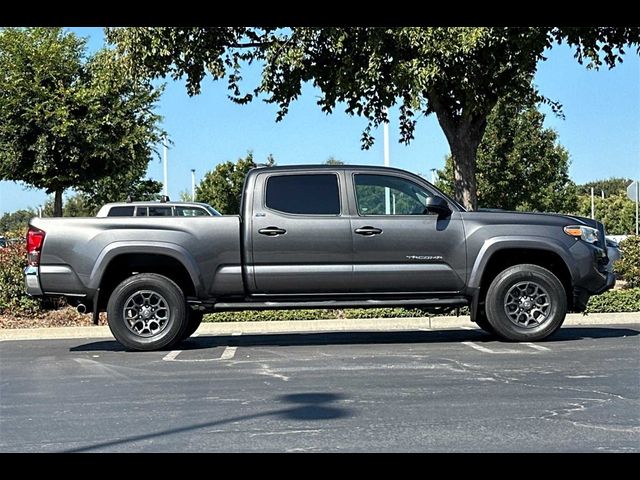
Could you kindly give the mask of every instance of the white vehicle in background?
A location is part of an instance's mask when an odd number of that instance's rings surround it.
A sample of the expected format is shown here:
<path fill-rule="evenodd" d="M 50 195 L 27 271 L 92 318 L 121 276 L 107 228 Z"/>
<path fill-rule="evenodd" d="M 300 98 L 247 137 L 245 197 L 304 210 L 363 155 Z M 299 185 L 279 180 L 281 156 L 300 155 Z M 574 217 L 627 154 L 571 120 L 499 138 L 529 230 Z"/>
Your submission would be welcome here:
<path fill-rule="evenodd" d="M 164 217 L 169 216 L 190 217 L 213 216 L 220 216 L 220 213 L 208 204 L 199 202 L 140 201 L 138 202 L 119 202 L 106 204 L 97 212 L 96 217 Z"/>

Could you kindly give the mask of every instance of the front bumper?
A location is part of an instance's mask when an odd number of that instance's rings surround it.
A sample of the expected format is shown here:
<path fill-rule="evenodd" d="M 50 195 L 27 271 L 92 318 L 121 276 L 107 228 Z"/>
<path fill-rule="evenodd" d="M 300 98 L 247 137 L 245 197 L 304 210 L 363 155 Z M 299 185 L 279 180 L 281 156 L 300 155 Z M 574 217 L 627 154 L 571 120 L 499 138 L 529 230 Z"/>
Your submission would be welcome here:
<path fill-rule="evenodd" d="M 593 295 L 598 295 L 614 287 L 616 282 L 616 278 L 614 273 L 610 271 L 601 271 L 601 262 L 596 259 L 589 275 L 582 278 L 578 284 L 574 285 L 573 294 L 573 311 L 582 312 L 586 309 L 589 298 Z"/>
<path fill-rule="evenodd" d="M 615 285 L 616 281 L 616 277 L 614 273 L 609 271 L 607 274 L 606 284 L 591 294 L 596 295 L 603 293 L 608 290 L 613 288 Z"/>
<path fill-rule="evenodd" d="M 24 268 L 25 288 L 27 294 L 33 296 L 42 296 L 43 292 L 40 285 L 39 274 L 38 268 L 33 266 L 28 266 Z"/>

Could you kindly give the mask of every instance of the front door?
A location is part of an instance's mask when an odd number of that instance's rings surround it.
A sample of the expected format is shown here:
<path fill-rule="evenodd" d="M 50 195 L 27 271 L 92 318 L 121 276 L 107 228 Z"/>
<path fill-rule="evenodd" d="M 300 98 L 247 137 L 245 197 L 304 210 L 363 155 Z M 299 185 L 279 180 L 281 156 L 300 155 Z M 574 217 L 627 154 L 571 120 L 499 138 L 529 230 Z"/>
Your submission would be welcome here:
<path fill-rule="evenodd" d="M 250 221 L 252 258 L 249 258 L 249 272 L 253 272 L 254 283 L 253 294 L 304 294 L 308 293 L 329 294 L 349 291 L 352 266 L 352 240 L 347 207 L 340 200 L 346 197 L 343 178 L 339 171 L 324 170 L 304 172 L 271 171 L 258 175 L 256 179 L 255 192 L 264 192 L 254 196 L 253 215 Z"/>
<path fill-rule="evenodd" d="M 464 230 L 459 212 L 455 211 L 447 218 L 440 218 L 426 209 L 426 199 L 435 194 L 429 188 L 402 174 L 375 174 L 353 172 L 348 174 L 355 211 L 351 220 L 354 255 L 353 290 L 357 292 L 422 293 L 446 292 L 451 293 L 461 290 L 465 283 L 466 251 Z"/>

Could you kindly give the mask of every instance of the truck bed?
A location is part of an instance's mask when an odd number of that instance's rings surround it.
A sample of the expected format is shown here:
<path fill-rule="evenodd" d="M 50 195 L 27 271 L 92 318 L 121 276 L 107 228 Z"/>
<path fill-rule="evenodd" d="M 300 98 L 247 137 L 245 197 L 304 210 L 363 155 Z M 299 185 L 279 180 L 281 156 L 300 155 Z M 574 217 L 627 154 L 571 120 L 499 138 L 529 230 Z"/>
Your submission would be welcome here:
<path fill-rule="evenodd" d="M 147 255 L 169 256 L 183 263 L 189 274 L 199 297 L 239 294 L 243 292 L 240 244 L 240 216 L 220 216 L 187 218 L 175 217 L 142 218 L 130 217 L 86 218 L 36 218 L 31 221 L 32 225 L 46 232 L 39 272 L 42 294 L 76 294 L 80 296 L 91 296 L 99 286 L 101 278 L 111 262 L 121 255 L 140 255 L 140 251 Z"/>

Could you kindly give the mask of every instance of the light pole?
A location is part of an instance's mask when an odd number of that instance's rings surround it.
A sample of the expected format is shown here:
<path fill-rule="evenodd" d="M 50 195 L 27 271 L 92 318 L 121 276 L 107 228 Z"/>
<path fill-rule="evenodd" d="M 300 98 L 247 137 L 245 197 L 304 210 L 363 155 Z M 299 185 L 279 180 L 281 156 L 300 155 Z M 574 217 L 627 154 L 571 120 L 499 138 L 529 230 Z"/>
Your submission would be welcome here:
<path fill-rule="evenodd" d="M 194 201 L 195 201 L 195 169 L 191 169 L 191 200 Z"/>
<path fill-rule="evenodd" d="M 383 125 L 383 140 L 384 162 L 384 166 L 389 168 L 390 164 L 389 143 L 389 129 L 388 122 L 385 121 Z M 385 212 L 388 216 L 391 212 L 391 202 L 390 191 L 389 187 L 385 187 Z"/>
<path fill-rule="evenodd" d="M 167 140 L 165 136 L 163 139 L 163 178 L 164 176 L 163 183 L 163 194 L 168 197 L 168 153 Z"/>

